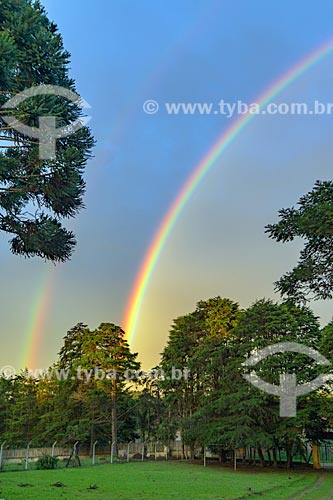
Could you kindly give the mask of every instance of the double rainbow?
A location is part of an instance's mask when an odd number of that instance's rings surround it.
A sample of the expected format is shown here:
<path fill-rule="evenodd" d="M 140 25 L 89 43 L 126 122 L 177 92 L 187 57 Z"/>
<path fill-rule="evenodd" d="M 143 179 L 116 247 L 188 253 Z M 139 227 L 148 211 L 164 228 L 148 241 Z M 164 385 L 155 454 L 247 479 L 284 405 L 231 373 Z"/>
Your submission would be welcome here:
<path fill-rule="evenodd" d="M 144 257 L 130 294 L 126 307 L 122 322 L 129 341 L 133 341 L 146 290 L 159 258 L 171 232 L 191 196 L 215 162 L 243 129 L 257 115 L 247 114 L 240 117 L 222 134 L 205 156 L 194 169 L 184 184 L 166 213 L 153 238 Z M 37 361 L 41 340 L 44 332 L 46 321 L 50 306 L 56 270 L 54 268 L 45 272 L 31 308 L 31 313 L 24 339 L 22 362 L 24 367 L 35 368 Z M 261 107 L 265 106 L 276 96 L 321 60 L 333 52 L 333 41 L 331 40 L 299 62 L 285 73 L 255 100 Z"/>

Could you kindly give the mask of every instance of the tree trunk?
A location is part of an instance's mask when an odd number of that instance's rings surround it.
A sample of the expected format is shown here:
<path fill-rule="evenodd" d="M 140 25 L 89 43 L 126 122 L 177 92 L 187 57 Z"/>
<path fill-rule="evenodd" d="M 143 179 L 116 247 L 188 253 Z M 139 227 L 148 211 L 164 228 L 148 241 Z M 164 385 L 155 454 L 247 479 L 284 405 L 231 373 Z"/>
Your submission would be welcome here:
<path fill-rule="evenodd" d="M 300 453 L 301 457 L 304 461 L 305 464 L 309 463 L 308 462 L 308 458 L 306 454 L 306 449 L 302 447 L 301 446 Z"/>
<path fill-rule="evenodd" d="M 278 464 L 277 454 L 277 450 L 275 446 L 272 450 L 273 458 L 273 462 L 275 468 Z"/>
<path fill-rule="evenodd" d="M 191 443 L 190 446 L 190 459 L 193 460 L 194 458 L 195 451 L 195 447 L 193 443 Z"/>
<path fill-rule="evenodd" d="M 286 467 L 289 469 L 292 467 L 292 459 L 293 453 L 292 455 L 293 446 L 292 444 L 288 443 L 286 447 L 287 459 Z"/>
<path fill-rule="evenodd" d="M 113 381 L 113 384 L 111 398 L 111 415 L 112 433 L 113 453 L 117 458 L 118 456 L 118 437 L 117 430 L 118 432 L 117 425 L 117 394 L 115 381 Z"/>
<path fill-rule="evenodd" d="M 260 461 L 260 463 L 262 467 L 265 467 L 266 465 L 263 453 L 261 447 L 258 447 L 258 453 Z"/>
<path fill-rule="evenodd" d="M 312 445 L 313 464 L 313 468 L 316 469 L 320 469 L 321 466 L 320 459 L 319 449 L 318 442 L 317 440 L 313 440 Z"/>
<path fill-rule="evenodd" d="M 268 448 L 267 452 L 269 464 L 270 467 L 272 464 L 271 453 L 269 449 Z"/>

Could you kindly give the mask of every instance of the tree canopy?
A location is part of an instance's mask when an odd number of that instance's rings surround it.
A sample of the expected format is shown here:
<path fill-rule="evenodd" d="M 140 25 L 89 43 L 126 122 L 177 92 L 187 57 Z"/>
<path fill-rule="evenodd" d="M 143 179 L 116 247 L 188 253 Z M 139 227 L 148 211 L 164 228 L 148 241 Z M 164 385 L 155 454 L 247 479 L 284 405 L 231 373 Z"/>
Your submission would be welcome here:
<path fill-rule="evenodd" d="M 289 242 L 298 237 L 305 241 L 304 247 L 301 251 L 298 264 L 291 271 L 286 273 L 276 284 L 276 289 L 284 296 L 293 300 L 304 302 L 309 299 L 331 299 L 333 295 L 333 181 L 321 181 L 317 180 L 312 190 L 300 198 L 297 208 L 293 207 L 279 210 L 280 219 L 277 223 L 267 225 L 266 230 L 270 237 L 279 242 Z"/>
<path fill-rule="evenodd" d="M 223 457 L 225 453 L 236 448 L 253 448 L 257 450 L 262 464 L 265 465 L 264 450 L 268 450 L 274 464 L 281 449 L 285 450 L 287 457 L 287 466 L 291 465 L 296 448 L 305 454 L 305 440 L 320 440 L 330 428 L 333 413 L 327 410 L 332 400 L 330 386 L 297 399 L 297 416 L 293 418 L 282 418 L 279 414 L 279 398 L 266 393 L 251 385 L 243 376 L 247 369 L 242 364 L 253 353 L 265 347 L 282 342 L 294 342 L 320 350 L 323 342 L 327 344 L 332 335 L 331 325 L 320 331 L 318 320 L 309 308 L 296 305 L 289 301 L 278 304 L 266 299 L 259 300 L 244 311 L 239 310 L 237 305 L 229 300 L 217 298 L 199 302 L 194 312 L 176 319 L 171 329 L 168 343 L 163 352 L 161 366 L 166 370 L 172 365 L 189 368 L 190 374 L 186 380 L 162 380 L 160 384 L 169 417 L 166 422 L 171 434 L 177 429 L 181 432 L 184 442 L 194 450 L 195 446 L 208 446 L 216 453 L 218 449 Z M 255 367 L 256 374 L 265 381 L 278 386 L 280 373 L 295 374 L 298 385 L 312 380 L 320 373 L 321 368 L 303 354 L 287 352 L 270 356 Z"/>
<path fill-rule="evenodd" d="M 62 219 L 74 217 L 83 206 L 83 198 L 85 187 L 83 175 L 87 160 L 91 157 L 91 151 L 94 141 L 88 128 L 84 126 L 72 134 L 57 140 L 55 157 L 46 160 L 40 159 L 38 141 L 13 128 L 4 119 L 4 115 L 10 115 L 27 126 L 39 128 L 39 117 L 51 116 L 56 118 L 57 128 L 68 126 L 78 119 L 82 119 L 82 110 L 77 104 L 57 95 L 38 95 L 25 100 L 12 110 L 0 110 L 0 230 L 12 235 L 10 245 L 13 253 L 28 257 L 37 256 L 53 261 L 65 261 L 70 257 L 76 243 L 74 233 L 62 226 Z M 62 38 L 53 22 L 49 21 L 39 1 L 23 0 L 2 0 L 0 15 L 0 106 L 4 105 L 12 97 L 32 87 L 49 85 L 58 86 L 76 92 L 74 80 L 69 77 L 68 65 L 70 54 L 64 49 Z"/>

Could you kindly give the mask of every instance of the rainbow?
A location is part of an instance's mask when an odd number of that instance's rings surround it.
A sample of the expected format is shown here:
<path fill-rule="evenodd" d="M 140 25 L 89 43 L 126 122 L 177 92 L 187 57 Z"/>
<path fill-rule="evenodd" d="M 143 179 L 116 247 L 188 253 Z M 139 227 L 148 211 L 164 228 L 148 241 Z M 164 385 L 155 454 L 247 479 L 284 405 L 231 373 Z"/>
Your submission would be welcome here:
<path fill-rule="evenodd" d="M 163 218 L 150 244 L 142 262 L 130 294 L 122 322 L 128 341 L 133 341 L 139 316 L 146 290 L 158 260 L 172 230 L 189 199 L 218 158 L 246 126 L 257 115 L 248 113 L 239 117 L 227 130 L 223 132 L 205 156 L 194 169 L 182 187 Z M 285 73 L 255 100 L 261 107 L 265 106 L 275 97 L 317 63 L 333 51 L 333 39 L 329 41 L 303 59 Z"/>
<path fill-rule="evenodd" d="M 56 267 L 54 266 L 50 269 L 45 269 L 37 292 L 32 305 L 23 347 L 22 361 L 21 364 L 23 369 L 28 368 L 28 369 L 45 368 L 42 366 L 37 366 L 41 343 L 45 327 L 47 316 L 50 308 L 56 273 Z"/>

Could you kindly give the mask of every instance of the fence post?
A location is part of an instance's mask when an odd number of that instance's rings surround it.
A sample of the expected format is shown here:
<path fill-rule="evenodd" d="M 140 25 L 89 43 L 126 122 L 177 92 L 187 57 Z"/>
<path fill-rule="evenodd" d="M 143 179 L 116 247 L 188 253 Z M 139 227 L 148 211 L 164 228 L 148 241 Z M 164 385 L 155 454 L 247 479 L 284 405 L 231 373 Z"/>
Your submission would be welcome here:
<path fill-rule="evenodd" d="M 114 442 L 112 442 L 111 445 L 111 450 L 110 454 L 111 452 L 110 458 L 110 462 L 112 465 L 113 461 L 114 446 Z"/>
<path fill-rule="evenodd" d="M 55 447 L 57 443 L 57 441 L 55 441 L 52 445 L 52 449 L 51 456 L 54 457 L 55 455 Z"/>
<path fill-rule="evenodd" d="M 96 445 L 98 441 L 96 440 L 93 444 L 93 452 L 92 461 L 92 465 L 95 465 L 95 453 Z"/>
<path fill-rule="evenodd" d="M 0 469 L 2 469 L 3 459 L 3 449 L 6 442 L 6 440 L 1 444 L 0 453 Z"/>
<path fill-rule="evenodd" d="M 27 446 L 26 455 L 25 466 L 25 470 L 28 470 L 29 464 L 29 453 L 31 441 L 30 440 Z"/>

